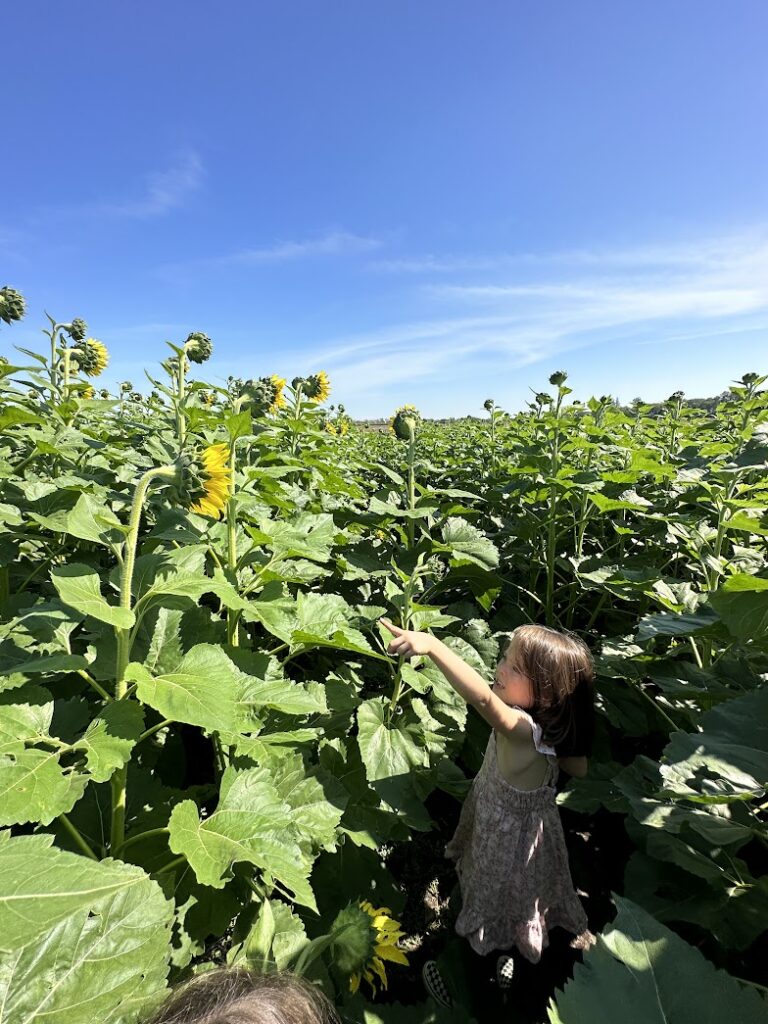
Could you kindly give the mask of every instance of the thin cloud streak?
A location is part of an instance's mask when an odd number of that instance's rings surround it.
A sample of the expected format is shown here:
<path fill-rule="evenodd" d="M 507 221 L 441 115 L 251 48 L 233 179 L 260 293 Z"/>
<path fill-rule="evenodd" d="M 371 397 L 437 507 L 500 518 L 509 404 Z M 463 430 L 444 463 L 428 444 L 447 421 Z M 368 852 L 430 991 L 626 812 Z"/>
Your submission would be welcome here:
<path fill-rule="evenodd" d="M 165 170 L 153 172 L 146 176 L 144 185 L 137 197 L 118 199 L 97 199 L 80 203 L 59 205 L 45 208 L 33 218 L 33 223 L 41 223 L 50 218 L 99 217 L 110 219 L 132 219 L 143 220 L 161 216 L 184 205 L 201 186 L 204 175 L 203 163 L 197 153 L 190 150 L 179 155 L 174 163 Z"/>
<path fill-rule="evenodd" d="M 768 244 L 744 237 L 742 247 L 733 236 L 700 244 L 640 247 L 634 252 L 612 250 L 602 264 L 595 260 L 599 276 L 584 278 L 583 263 L 578 277 L 571 270 L 550 281 L 448 285 L 430 282 L 420 293 L 446 310 L 446 316 L 397 324 L 337 342 L 316 353 L 314 359 L 334 372 L 334 378 L 359 392 L 373 394 L 382 385 L 430 377 L 433 381 L 457 372 L 471 373 L 471 360 L 495 359 L 500 370 L 530 364 L 571 350 L 613 342 L 617 344 L 681 343 L 701 335 L 755 330 L 768 325 Z M 467 303 L 482 307 L 476 315 L 467 317 Z M 653 266 L 653 274 L 642 272 Z"/>
<path fill-rule="evenodd" d="M 248 247 L 220 255 L 167 263 L 157 268 L 156 274 L 163 278 L 177 278 L 190 271 L 223 269 L 239 267 L 278 265 L 317 257 L 336 256 L 372 251 L 384 243 L 379 239 L 342 230 L 337 230 L 318 237 L 296 240 L 284 240 L 265 246 Z"/>

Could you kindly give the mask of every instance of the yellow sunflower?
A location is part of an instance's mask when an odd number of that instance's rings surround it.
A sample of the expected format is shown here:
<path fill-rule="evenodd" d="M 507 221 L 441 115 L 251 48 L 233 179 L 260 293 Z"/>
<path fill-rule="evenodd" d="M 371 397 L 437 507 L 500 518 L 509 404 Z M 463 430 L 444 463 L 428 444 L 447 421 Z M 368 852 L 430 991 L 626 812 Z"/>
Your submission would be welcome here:
<path fill-rule="evenodd" d="M 92 386 L 88 385 L 81 391 L 81 398 L 89 400 L 95 398 L 95 390 Z"/>
<path fill-rule="evenodd" d="M 277 375 L 273 375 L 268 379 L 274 390 L 274 396 L 268 411 L 273 414 L 286 405 L 286 399 L 283 393 L 283 390 L 286 384 L 286 380 Z"/>
<path fill-rule="evenodd" d="M 363 979 L 367 981 L 375 995 L 376 989 L 376 979 L 380 981 L 383 988 L 387 988 L 385 960 L 407 966 L 408 961 L 404 952 L 397 947 L 397 942 L 405 935 L 387 907 L 375 908 L 368 900 L 349 905 L 338 914 L 332 929 L 334 960 L 339 969 L 349 974 L 351 992 L 356 993 Z"/>
<path fill-rule="evenodd" d="M 331 386 L 330 381 L 326 372 L 321 370 L 317 373 L 312 375 L 305 381 L 303 390 L 306 397 L 319 403 L 325 402 L 331 394 Z"/>
<path fill-rule="evenodd" d="M 99 340 L 92 338 L 86 338 L 79 349 L 73 349 L 74 356 L 85 374 L 91 377 L 99 376 L 107 367 L 109 360 L 109 354 L 105 345 Z"/>
<path fill-rule="evenodd" d="M 333 435 L 337 435 L 337 430 L 336 426 L 332 421 L 328 421 L 325 428 L 328 433 Z"/>
<path fill-rule="evenodd" d="M 232 488 L 231 472 L 228 463 L 228 447 L 223 443 L 207 447 L 200 457 L 200 464 L 196 468 L 200 487 L 204 493 L 189 506 L 191 511 L 218 519 L 230 496 Z"/>

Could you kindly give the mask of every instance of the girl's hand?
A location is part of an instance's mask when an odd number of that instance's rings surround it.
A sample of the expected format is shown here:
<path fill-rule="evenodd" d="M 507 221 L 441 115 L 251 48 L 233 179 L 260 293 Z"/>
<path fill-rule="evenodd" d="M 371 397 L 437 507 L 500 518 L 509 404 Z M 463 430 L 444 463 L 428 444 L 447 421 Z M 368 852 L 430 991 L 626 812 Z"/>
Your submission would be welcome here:
<path fill-rule="evenodd" d="M 429 633 L 404 629 L 391 623 L 389 620 L 383 618 L 378 621 L 395 637 L 388 645 L 387 652 L 393 655 L 399 655 L 406 658 L 421 655 L 429 655 L 433 648 L 435 640 Z"/>

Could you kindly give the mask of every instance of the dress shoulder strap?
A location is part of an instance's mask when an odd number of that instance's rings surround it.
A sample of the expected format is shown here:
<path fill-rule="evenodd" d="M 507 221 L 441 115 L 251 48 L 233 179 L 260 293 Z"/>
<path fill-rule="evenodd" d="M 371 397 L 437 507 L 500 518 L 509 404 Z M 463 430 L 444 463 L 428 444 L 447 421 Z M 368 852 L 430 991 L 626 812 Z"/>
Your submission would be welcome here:
<path fill-rule="evenodd" d="M 545 755 L 556 756 L 556 752 L 554 748 L 543 742 L 542 728 L 525 709 L 515 706 L 513 707 L 527 719 L 531 726 L 533 735 L 534 745 L 537 751 Z"/>

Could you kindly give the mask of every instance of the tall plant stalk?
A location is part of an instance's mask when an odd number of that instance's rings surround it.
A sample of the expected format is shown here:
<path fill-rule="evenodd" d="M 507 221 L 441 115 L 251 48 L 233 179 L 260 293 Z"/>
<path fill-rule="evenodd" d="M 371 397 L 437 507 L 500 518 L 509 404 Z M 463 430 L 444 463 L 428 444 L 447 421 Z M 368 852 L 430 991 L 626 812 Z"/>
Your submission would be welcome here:
<path fill-rule="evenodd" d="M 136 486 L 130 512 L 127 535 L 123 544 L 119 607 L 129 613 L 132 609 L 132 585 L 138 535 L 143 505 L 150 484 L 157 479 L 174 479 L 176 472 L 173 466 L 154 467 L 144 473 Z M 127 780 L 127 766 L 123 766 L 111 778 L 112 806 L 110 848 L 113 855 L 118 853 L 124 842 Z M 130 658 L 132 639 L 131 627 L 115 627 L 117 649 L 115 675 L 115 700 L 128 699 L 125 674 Z"/>

